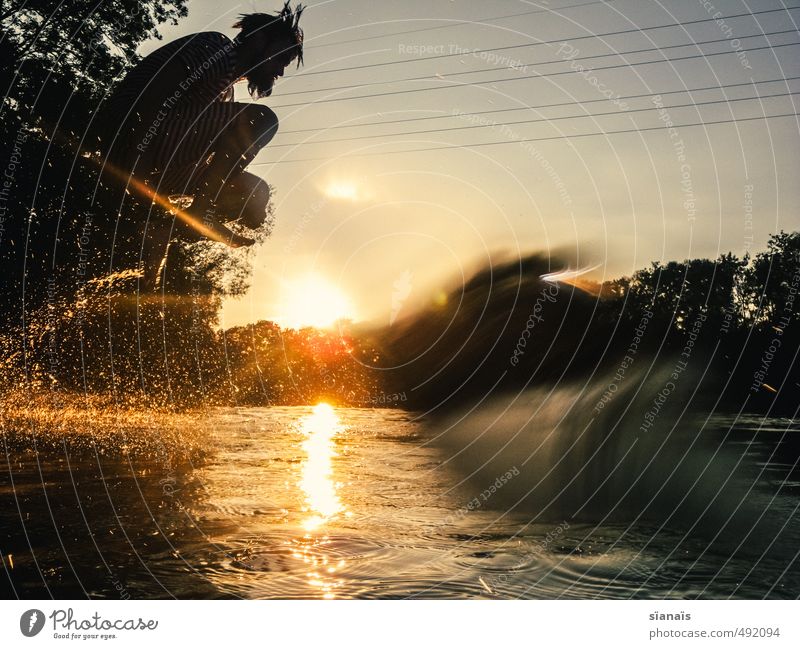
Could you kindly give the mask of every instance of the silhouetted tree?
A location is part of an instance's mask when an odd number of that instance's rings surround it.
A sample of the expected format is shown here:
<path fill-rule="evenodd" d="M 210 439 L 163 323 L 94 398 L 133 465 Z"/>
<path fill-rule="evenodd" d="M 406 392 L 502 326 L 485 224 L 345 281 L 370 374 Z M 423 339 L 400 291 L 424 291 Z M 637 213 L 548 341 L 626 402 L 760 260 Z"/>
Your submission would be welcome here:
<path fill-rule="evenodd" d="M 174 24 L 187 13 L 185 0 L 107 0 L 95 3 L 73 0 L 54 2 L 43 0 L 12 0 L 2 9 L 3 94 L 4 100 L 2 126 L 6 136 L 21 127 L 42 129 L 38 136 L 48 140 L 57 134 L 81 137 L 85 132 L 91 115 L 116 78 L 137 58 L 136 49 L 146 38 L 159 37 L 156 27 L 166 22 Z"/>
<path fill-rule="evenodd" d="M 30 385 L 57 386 L 129 394 L 136 390 L 169 401 L 169 395 L 199 395 L 203 375 L 216 363 L 209 355 L 217 351 L 215 327 L 221 296 L 243 293 L 249 279 L 249 256 L 203 242 L 178 241 L 172 244 L 161 293 L 139 297 L 137 279 L 128 272 L 136 268 L 144 229 L 155 220 L 172 219 L 166 211 L 102 178 L 91 154 L 94 149 L 93 124 L 104 95 L 137 59 L 136 49 L 146 38 L 158 37 L 157 26 L 186 16 L 186 0 L 107 0 L 97 3 L 69 0 L 58 3 L 28 0 L 4 3 L 0 13 L 3 29 L 0 39 L 0 80 L 3 96 L 0 112 L 0 169 L 5 169 L 0 218 L 0 297 L 5 307 L 0 318 L 6 333 L 3 344 L 6 359 L 16 359 Z"/>
<path fill-rule="evenodd" d="M 745 272 L 741 298 L 746 315 L 757 324 L 771 323 L 777 325 L 777 319 L 785 315 L 793 314 L 795 318 L 800 311 L 800 299 L 793 297 L 792 289 L 796 292 L 800 286 L 800 232 L 787 233 L 782 231 L 770 237 L 766 251 L 756 255 Z"/>

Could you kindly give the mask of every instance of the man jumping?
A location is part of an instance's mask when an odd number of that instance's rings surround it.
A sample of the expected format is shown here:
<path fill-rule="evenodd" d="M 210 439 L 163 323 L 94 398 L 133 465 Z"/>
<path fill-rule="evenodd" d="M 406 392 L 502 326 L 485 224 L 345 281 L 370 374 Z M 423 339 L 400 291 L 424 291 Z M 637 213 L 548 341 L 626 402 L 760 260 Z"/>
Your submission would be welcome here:
<path fill-rule="evenodd" d="M 236 220 L 252 230 L 264 224 L 270 193 L 267 183 L 244 169 L 275 134 L 279 124 L 275 112 L 264 106 L 233 101 L 233 83 L 246 79 L 252 98 L 270 97 L 275 80 L 283 75 L 286 67 L 296 60 L 299 67 L 303 59 L 303 33 L 298 24 L 304 8 L 301 4 L 292 9 L 288 0 L 277 14 L 243 14 L 234 26 L 241 30 L 233 41 L 219 32 L 200 32 L 173 41 L 152 52 L 131 69 L 104 103 L 101 139 L 106 167 L 129 184 L 132 179 L 145 184 L 153 195 L 164 197 L 192 197 L 191 206 L 186 208 L 196 234 L 222 241 L 233 247 L 252 245 L 254 240 L 233 232 L 222 223 Z M 164 256 L 168 242 L 153 254 Z"/>

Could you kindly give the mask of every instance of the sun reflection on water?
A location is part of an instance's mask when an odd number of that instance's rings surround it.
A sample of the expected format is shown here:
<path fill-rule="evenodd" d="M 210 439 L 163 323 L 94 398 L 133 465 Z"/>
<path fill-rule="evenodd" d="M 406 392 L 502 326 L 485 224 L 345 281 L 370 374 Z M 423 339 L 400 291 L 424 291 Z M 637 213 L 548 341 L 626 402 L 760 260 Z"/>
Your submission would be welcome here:
<path fill-rule="evenodd" d="M 337 484 L 334 479 L 332 460 L 337 456 L 335 438 L 344 429 L 334 408 L 324 402 L 313 407 L 312 413 L 300 419 L 300 432 L 305 436 L 301 446 L 307 456 L 302 466 L 299 484 L 305 496 L 305 511 L 308 515 L 301 523 L 306 532 L 304 538 L 297 540 L 294 556 L 308 565 L 307 577 L 309 585 L 319 590 L 323 598 L 329 599 L 335 597 L 336 590 L 342 586 L 342 582 L 336 578 L 335 574 L 345 566 L 344 559 L 328 557 L 323 548 L 329 541 L 326 535 L 319 536 L 321 527 L 344 511 L 344 507 L 337 493 Z"/>
<path fill-rule="evenodd" d="M 331 406 L 324 402 L 314 406 L 311 414 L 303 417 L 300 423 L 301 432 L 306 438 L 301 445 L 307 456 L 303 464 L 300 485 L 305 495 L 307 511 L 311 514 L 302 523 L 306 531 L 314 531 L 342 511 L 343 507 L 337 493 L 337 486 L 333 478 L 332 460 L 336 456 L 335 436 L 343 430 L 339 418 Z"/>

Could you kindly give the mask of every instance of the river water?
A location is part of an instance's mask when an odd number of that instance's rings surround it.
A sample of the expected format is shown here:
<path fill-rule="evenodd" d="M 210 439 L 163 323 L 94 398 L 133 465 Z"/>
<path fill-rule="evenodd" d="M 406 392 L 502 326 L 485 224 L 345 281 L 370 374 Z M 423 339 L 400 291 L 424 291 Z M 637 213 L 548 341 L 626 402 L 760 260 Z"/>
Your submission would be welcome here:
<path fill-rule="evenodd" d="M 800 426 L 788 420 L 721 417 L 705 425 L 703 434 L 749 470 L 729 473 L 724 492 L 744 495 L 733 519 L 724 511 L 698 526 L 670 516 L 593 515 L 590 507 L 543 508 L 523 497 L 541 482 L 542 466 L 518 455 L 492 465 L 489 473 L 467 469 L 436 429 L 402 410 L 333 408 L 324 404 L 306 407 L 219 410 L 206 418 L 208 454 L 201 463 L 175 465 L 163 459 L 53 450 L 8 452 L 0 476 L 0 586 L 5 597 L 202 598 L 796 598 L 800 593 L 797 448 Z M 572 472 L 564 467 L 555 482 L 566 484 Z"/>

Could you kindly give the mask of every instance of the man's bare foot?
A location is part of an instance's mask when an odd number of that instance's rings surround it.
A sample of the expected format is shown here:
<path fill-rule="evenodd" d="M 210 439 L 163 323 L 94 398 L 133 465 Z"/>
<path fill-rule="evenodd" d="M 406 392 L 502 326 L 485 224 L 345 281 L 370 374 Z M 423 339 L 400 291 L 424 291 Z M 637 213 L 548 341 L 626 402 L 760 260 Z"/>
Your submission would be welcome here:
<path fill-rule="evenodd" d="M 189 209 L 182 210 L 184 214 L 192 218 L 182 219 L 196 234 L 209 239 L 223 243 L 232 248 L 239 248 L 253 245 L 256 240 L 236 233 L 222 223 L 212 207 L 207 203 L 195 200 Z"/>
<path fill-rule="evenodd" d="M 205 223 L 208 228 L 214 232 L 217 237 L 210 237 L 222 242 L 232 248 L 246 247 L 255 244 L 255 239 L 250 238 L 236 233 L 215 219 L 207 217 Z"/>
<path fill-rule="evenodd" d="M 233 233 L 232 239 L 227 243 L 231 248 L 248 247 L 253 245 L 257 242 L 254 239 Z"/>

